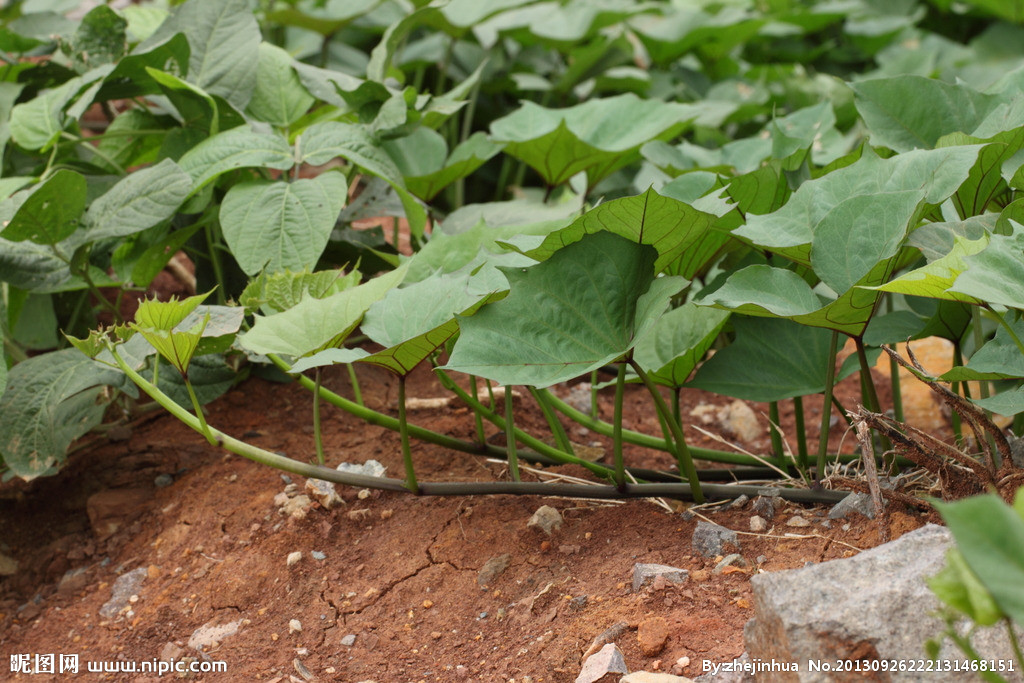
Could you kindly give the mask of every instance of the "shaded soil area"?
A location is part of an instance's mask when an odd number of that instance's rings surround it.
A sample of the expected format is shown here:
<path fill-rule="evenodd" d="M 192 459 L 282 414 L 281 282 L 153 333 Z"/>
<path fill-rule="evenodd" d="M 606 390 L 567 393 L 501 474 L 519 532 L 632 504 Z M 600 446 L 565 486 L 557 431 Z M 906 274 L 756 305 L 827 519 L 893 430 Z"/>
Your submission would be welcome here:
<path fill-rule="evenodd" d="M 59 476 L 0 487 L 0 551 L 19 562 L 17 571 L 0 583 L 0 674 L 3 680 L 69 680 L 69 676 L 7 672 L 11 655 L 78 654 L 80 680 L 157 681 L 141 664 L 164 659 L 225 662 L 226 672 L 190 674 L 188 679 L 206 681 L 574 681 L 583 656 L 603 633 L 618 643 L 631 670 L 672 671 L 696 678 L 704 660 L 723 663 L 743 653 L 742 627 L 752 615 L 750 576 L 851 555 L 879 543 L 879 524 L 863 518 L 828 522 L 825 509 L 782 505 L 764 533 L 739 536 L 745 565 L 713 573 L 718 558 L 699 557 L 691 548 L 691 534 L 702 516 L 737 531 L 749 532 L 752 505 L 679 514 L 686 506 L 676 501 L 609 503 L 535 497 L 416 498 L 410 495 L 338 489 L 346 503 L 332 508 L 298 504 L 305 482 L 216 449 L 169 416 L 154 412 L 74 455 Z M 309 461 L 313 453 L 310 394 L 297 385 L 250 379 L 208 407 L 209 423 L 264 448 Z M 398 435 L 335 410 L 325 410 L 324 439 L 330 465 L 376 459 L 398 478 L 403 470 Z M 421 480 L 493 480 L 508 477 L 504 464 L 423 444 L 413 444 Z M 411 421 L 460 438 L 474 438 L 473 414 L 454 405 L 411 413 Z M 387 374 L 359 369 L 367 405 L 393 415 L 398 386 Z M 634 563 L 663 563 L 691 571 L 682 584 L 658 582 L 634 592 L 631 580 Z M 627 427 L 654 435 L 660 432 L 649 398 L 632 386 L 627 395 Z M 544 504 L 558 509 L 565 523 L 550 537 L 526 526 L 533 512 Z M 139 569 L 140 583 L 116 611 L 103 610 L 119 577 Z M 517 411 L 517 423 L 535 435 L 548 433 L 541 413 L 527 397 Z M 627 447 L 627 464 L 668 469 L 674 463 L 669 455 Z M 409 396 L 426 398 L 445 395 L 429 372 L 417 372 L 409 379 Z M 761 455 L 770 451 L 765 405 L 752 404 L 762 432 L 742 446 Z M 892 538 L 921 525 L 927 518 L 908 512 L 888 519 Z M 688 391 L 683 394 L 683 416 L 702 403 L 728 405 L 732 399 Z M 134 673 L 86 673 L 87 663 L 116 662 L 141 669 Z M 805 402 L 812 450 L 815 446 L 821 398 Z M 849 452 L 856 445 L 841 421 L 830 432 L 830 443 Z M 575 440 L 611 447 L 608 439 L 567 424 Z M 352 396 L 344 373 L 328 373 L 327 388 Z M 854 379 L 841 384 L 840 401 L 852 408 L 859 393 Z M 692 445 L 722 449 L 722 445 L 689 429 Z M 543 476 L 586 474 L 578 467 L 543 469 Z M 793 435 L 791 403 L 782 412 L 782 432 Z M 793 514 L 809 520 L 807 528 L 785 526 Z M 601 395 L 602 416 L 611 418 L 611 397 Z"/>

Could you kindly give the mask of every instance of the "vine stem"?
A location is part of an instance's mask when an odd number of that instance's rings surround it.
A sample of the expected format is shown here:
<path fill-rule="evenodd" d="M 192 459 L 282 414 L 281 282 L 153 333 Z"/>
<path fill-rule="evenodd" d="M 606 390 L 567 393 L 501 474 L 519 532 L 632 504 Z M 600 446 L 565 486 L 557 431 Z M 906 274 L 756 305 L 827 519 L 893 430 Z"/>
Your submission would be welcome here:
<path fill-rule="evenodd" d="M 828 439 L 830 428 L 832 401 L 834 390 L 835 370 L 838 348 L 838 331 L 833 330 L 830 343 L 828 361 L 826 371 L 826 381 L 823 401 L 821 422 L 819 434 L 819 440 L 815 478 L 821 480 L 825 472 L 828 447 Z"/>
<path fill-rule="evenodd" d="M 512 479 L 515 483 L 521 481 L 519 468 L 518 455 L 516 449 L 516 431 L 514 425 L 514 412 L 512 390 L 511 385 L 506 385 L 504 397 L 505 413 L 505 421 L 506 445 L 508 456 L 507 458 Z"/>
<path fill-rule="evenodd" d="M 557 445 L 559 449 L 567 453 L 574 454 L 573 446 L 566 433 L 554 410 L 547 399 L 547 395 L 542 393 L 531 385 L 528 389 L 540 408 L 548 424 Z M 478 413 L 474 412 L 476 419 L 481 419 Z M 474 391 L 474 398 L 479 400 L 475 393 Z M 482 424 L 480 428 L 482 431 Z"/>
<path fill-rule="evenodd" d="M 199 423 L 200 431 L 211 445 L 216 445 L 217 442 L 209 426 L 206 421 L 205 416 L 191 382 L 186 373 L 182 372 L 182 378 L 185 386 L 193 406 L 196 417 Z"/>
<path fill-rule="evenodd" d="M 699 480 L 680 424 L 672 419 L 669 409 L 653 382 L 635 360 L 629 358 L 628 362 L 651 394 L 657 410 L 662 414 L 668 424 L 676 443 L 675 450 L 680 473 L 685 475 L 690 485 L 695 501 L 699 504 L 704 502 L 704 498 Z"/>
<path fill-rule="evenodd" d="M 315 388 L 312 399 L 312 411 L 314 438 L 317 460 L 318 464 L 322 466 L 325 464 L 325 457 L 322 438 L 321 423 L 320 398 L 320 391 L 322 380 L 322 368 L 318 366 L 315 370 L 314 380 Z"/>
<path fill-rule="evenodd" d="M 346 364 L 355 402 L 362 407 L 364 403 L 361 393 L 361 390 L 358 378 L 353 364 L 351 363 Z"/>
<path fill-rule="evenodd" d="M 398 393 L 398 416 L 401 445 L 406 477 L 405 484 L 409 491 L 415 494 L 419 494 L 419 489 L 412 459 L 406 410 L 406 375 L 400 375 Z"/>
<path fill-rule="evenodd" d="M 483 424 L 483 419 L 478 411 L 474 411 L 474 416 L 475 428 L 478 442 L 482 444 L 486 443 L 486 437 Z M 477 401 L 479 401 L 479 394 L 478 379 L 476 375 L 470 375 L 471 389 L 473 398 Z"/>
<path fill-rule="evenodd" d="M 615 483 L 621 490 L 625 484 L 625 470 L 624 466 L 622 432 L 623 404 L 626 364 L 620 362 L 617 374 L 613 426 L 613 452 L 615 471 Z"/>

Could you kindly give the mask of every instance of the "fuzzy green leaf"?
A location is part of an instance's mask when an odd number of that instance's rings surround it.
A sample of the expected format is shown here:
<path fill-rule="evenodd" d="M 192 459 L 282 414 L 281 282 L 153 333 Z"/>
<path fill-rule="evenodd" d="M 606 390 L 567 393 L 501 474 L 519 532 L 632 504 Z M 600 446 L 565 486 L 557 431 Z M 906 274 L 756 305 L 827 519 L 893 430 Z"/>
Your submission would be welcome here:
<path fill-rule="evenodd" d="M 192 177 L 195 191 L 225 172 L 246 167 L 268 168 L 284 171 L 290 169 L 295 162 L 291 148 L 283 137 L 275 134 L 258 134 L 246 126 L 240 126 L 208 138 L 187 152 L 179 161 L 180 167 Z"/>
<path fill-rule="evenodd" d="M 81 174 L 68 170 L 60 170 L 54 174 L 28 197 L 0 233 L 4 239 L 18 242 L 27 240 L 42 245 L 53 245 L 63 240 L 76 231 L 86 200 L 86 180 Z"/>
<path fill-rule="evenodd" d="M 136 171 L 122 179 L 103 195 L 93 201 L 84 217 L 89 239 L 94 241 L 111 237 L 122 237 L 142 231 L 171 218 L 192 189 L 192 179 L 179 166 L 168 158 L 155 165 Z"/>

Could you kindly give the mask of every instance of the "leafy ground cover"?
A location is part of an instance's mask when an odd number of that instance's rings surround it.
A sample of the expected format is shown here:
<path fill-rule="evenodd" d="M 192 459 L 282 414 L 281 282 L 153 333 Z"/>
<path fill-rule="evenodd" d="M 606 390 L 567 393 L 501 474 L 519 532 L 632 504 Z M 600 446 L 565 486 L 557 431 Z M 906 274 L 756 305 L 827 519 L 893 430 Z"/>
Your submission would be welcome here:
<path fill-rule="evenodd" d="M 783 479 L 786 500 L 833 502 L 844 487 L 868 487 L 881 505 L 878 474 L 916 465 L 927 473 L 886 497 L 924 508 L 923 489 L 947 500 L 993 488 L 1008 503 L 1024 480 L 1012 444 L 1024 426 L 1024 255 L 1021 208 L 1024 114 L 1020 13 L 1014 4 L 854 0 L 816 3 L 565 2 L 198 0 L 81 6 L 77 0 L 26 0 L 0 8 L 0 323 L 5 349 L 0 371 L 0 451 L 5 479 L 34 482 L 59 473 L 74 442 L 92 431 L 115 433 L 144 410 L 163 409 L 217 447 L 293 474 L 351 486 L 427 496 L 546 494 L 588 499 L 669 498 L 701 503 L 757 490 L 716 480 L 725 465 L 742 480 Z M 204 408 L 253 374 L 310 391 L 311 452 L 279 451 L 206 417 Z M 900 382 L 882 391 L 870 369 L 888 345 L 928 337 L 948 340 L 954 363 L 934 378 L 907 353 L 889 357 L 890 377 L 903 365 L 952 407 L 952 446 L 906 423 Z M 767 404 L 771 442 L 751 452 L 700 441 L 699 418 L 682 409 L 691 390 Z M 396 435 L 402 463 L 380 478 L 339 471 L 323 430 L 335 409 Z M 411 415 L 407 379 L 426 369 L 473 421 L 469 434 L 450 434 Z M 423 454 L 434 448 L 502 459 L 508 472 L 446 481 L 428 473 Z M 370 406 L 357 379 L 369 367 L 393 376 L 396 401 Z M 824 438 L 834 413 L 809 408 L 819 402 L 858 430 L 859 453 L 840 452 Z M 170 268 L 186 283 L 180 299 L 137 302 Z M 537 465 L 583 468 L 583 481 L 537 479 Z M 590 406 L 566 402 L 560 388 L 590 382 Z M 608 439 L 602 454 L 575 442 L 581 432 Z M 344 367 L 348 392 L 328 389 L 335 365 Z M 640 391 L 651 424 L 626 414 Z M 837 396 L 836 383 L 853 377 L 859 396 Z M 664 454 L 648 468 L 634 446 Z"/>

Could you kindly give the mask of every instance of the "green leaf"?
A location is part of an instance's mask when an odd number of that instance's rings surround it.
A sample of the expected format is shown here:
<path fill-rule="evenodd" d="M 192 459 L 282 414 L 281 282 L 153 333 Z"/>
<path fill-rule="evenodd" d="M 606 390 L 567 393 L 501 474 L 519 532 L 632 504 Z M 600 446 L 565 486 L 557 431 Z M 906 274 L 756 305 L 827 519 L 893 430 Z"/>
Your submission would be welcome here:
<path fill-rule="evenodd" d="M 70 236 L 78 228 L 78 221 L 86 204 L 86 182 L 83 176 L 73 171 L 61 170 L 55 173 L 26 199 L 0 234 L 4 239 L 18 242 L 27 240 L 44 245 L 53 245 Z"/>
<path fill-rule="evenodd" d="M 977 253 L 967 255 L 963 258 L 966 267 L 953 284 L 950 290 L 985 302 L 1024 310 L 1024 228 L 1014 223 L 1015 233 L 1009 236 L 999 235 L 992 235 L 985 249 Z"/>
<path fill-rule="evenodd" d="M 538 247 L 524 251 L 527 256 L 539 261 L 545 260 L 565 246 L 578 241 L 586 235 L 606 231 L 619 235 L 633 242 L 653 246 L 658 252 L 655 268 L 657 273 L 677 259 L 687 249 L 699 241 L 715 221 L 718 216 L 700 211 L 685 203 L 659 194 L 650 188 L 642 195 L 622 198 L 603 203 L 583 215 L 567 227 L 549 234 Z"/>
<path fill-rule="evenodd" d="M 968 240 L 957 236 L 951 251 L 945 256 L 917 269 L 911 271 L 886 283 L 872 288 L 878 290 L 939 299 L 972 303 L 978 303 L 978 299 L 949 290 L 966 267 L 965 257 L 983 251 L 989 242 L 989 237 L 976 240 Z"/>
<path fill-rule="evenodd" d="M 420 127 L 408 136 L 384 142 L 382 146 L 392 159 L 404 177 L 407 188 L 416 196 L 428 201 L 434 198 L 442 189 L 459 179 L 469 175 L 502 149 L 502 145 L 494 142 L 484 133 L 476 133 L 461 144 L 448 156 L 446 143 L 440 134 L 428 128 Z"/>
<path fill-rule="evenodd" d="M 675 388 L 683 385 L 714 342 L 730 316 L 728 312 L 687 303 L 661 316 L 637 342 L 634 351 L 634 358 L 656 383 Z"/>
<path fill-rule="evenodd" d="M 261 180 L 236 184 L 225 195 L 220 211 L 220 219 L 225 239 L 239 265 L 246 274 L 253 275 L 264 269 L 272 272 L 286 269 L 297 270 L 314 267 L 325 248 L 347 196 L 347 181 L 341 173 L 329 172 L 310 179 L 300 179 L 292 182 Z"/>
<path fill-rule="evenodd" d="M 153 299 L 147 299 L 140 302 L 135 315 L 135 323 L 137 327 L 165 331 L 172 331 L 190 315 L 211 292 L 208 292 L 179 300 L 172 296 L 169 301 L 163 302 Z"/>
<path fill-rule="evenodd" d="M 191 176 L 196 191 L 218 176 L 232 170 L 249 167 L 266 168 L 284 171 L 290 169 L 295 162 L 291 148 L 282 136 L 275 134 L 258 134 L 247 126 L 240 126 L 208 138 L 187 152 L 179 161 L 180 167 Z"/>
<path fill-rule="evenodd" d="M 249 313 L 261 309 L 265 315 L 271 315 L 291 308 L 296 305 L 307 295 L 318 299 L 322 299 L 332 294 L 357 286 L 360 282 L 360 273 L 356 269 L 346 273 L 342 269 L 313 272 L 304 271 L 292 272 L 287 270 L 271 273 L 264 271 L 248 285 L 239 298 L 239 302 Z"/>
<path fill-rule="evenodd" d="M 138 108 L 132 108 L 118 115 L 108 127 L 105 136 L 99 141 L 98 148 L 103 154 L 121 167 L 126 168 L 156 161 L 160 147 L 166 137 L 164 133 L 156 133 L 163 125 L 159 118 Z M 116 170 L 110 165 L 110 171 Z"/>
<path fill-rule="evenodd" d="M 750 401 L 767 402 L 823 392 L 826 386 L 831 333 L 823 329 L 797 324 L 787 320 L 739 317 L 733 317 L 732 324 L 736 331 L 735 341 L 727 347 L 718 351 L 702 365 L 688 386 Z M 849 374 L 856 369 L 850 366 L 845 374 Z M 846 375 L 840 373 L 837 382 Z"/>
<path fill-rule="evenodd" d="M 92 241 L 113 237 L 123 237 L 145 230 L 173 217 L 178 208 L 192 190 L 192 179 L 173 161 L 166 159 L 156 165 L 136 171 L 122 179 L 103 195 L 93 201 L 84 217 L 88 239 Z"/>
<path fill-rule="evenodd" d="M 1024 623 L 1024 595 L 1019 588 L 1024 582 L 1024 520 L 993 493 L 969 498 L 953 503 L 933 502 L 952 533 L 965 562 L 994 600 L 1000 610 L 1018 623 Z"/>
<path fill-rule="evenodd" d="M 164 41 L 169 36 L 179 32 L 186 35 L 191 49 L 187 80 L 210 94 L 221 96 L 239 111 L 244 111 L 256 86 L 261 38 L 259 26 L 247 0 L 190 0 L 179 7 L 141 48 Z"/>
<path fill-rule="evenodd" d="M 270 316 L 256 316 L 253 328 L 238 339 L 242 347 L 256 353 L 268 354 L 272 353 L 289 355 L 296 358 L 328 348 L 338 346 L 359 323 L 369 307 L 402 281 L 408 268 L 407 264 L 356 287 L 350 288 L 320 299 L 308 295 L 290 309 Z"/>
<path fill-rule="evenodd" d="M 592 100 L 564 109 L 548 109 L 526 101 L 521 108 L 491 124 L 491 132 L 494 140 L 505 144 L 505 152 L 534 168 L 549 186 L 561 185 L 578 173 L 587 171 L 588 186 L 592 187 L 616 170 L 638 158 L 639 148 L 649 140 L 672 138 L 702 114 L 699 106 L 640 99 L 630 92 L 616 97 Z"/>
<path fill-rule="evenodd" d="M 666 309 L 669 298 L 685 286 L 685 279 L 672 277 L 654 278 L 655 249 L 607 232 L 590 234 L 554 253 L 548 260 L 529 268 L 504 269 L 511 290 L 507 299 L 485 306 L 472 316 L 459 319 L 461 333 L 446 368 L 487 378 L 505 385 L 519 384 L 543 387 L 578 376 L 622 357 Z"/>
<path fill-rule="evenodd" d="M 277 24 L 302 28 L 319 33 L 323 36 L 331 36 L 380 5 L 383 0 L 326 0 L 326 2 L 305 2 L 290 6 L 284 6 L 267 14 L 267 21 Z"/>
<path fill-rule="evenodd" d="M 27 481 L 52 472 L 63 462 L 69 444 L 100 422 L 106 407 L 99 387 L 120 384 L 121 373 L 89 359 L 75 348 L 63 350 L 33 357 L 14 366 L 7 375 L 6 390 L 0 400 L 0 412 L 5 416 L 0 422 L 0 453 L 11 472 Z"/>
<path fill-rule="evenodd" d="M 958 549 L 952 548 L 947 551 L 947 564 L 936 576 L 926 579 L 927 584 L 940 600 L 966 615 L 979 626 L 989 626 L 997 622 L 1003 616 L 992 597 L 969 567 Z"/>
<path fill-rule="evenodd" d="M 238 381 L 243 377 L 230 366 L 221 355 L 196 355 L 188 369 L 188 377 L 200 405 L 206 405 L 223 395 Z M 181 373 L 161 371 L 158 378 L 158 387 L 179 405 L 191 406 L 191 398 L 185 386 Z M 141 373 L 152 382 L 152 370 Z"/>
<path fill-rule="evenodd" d="M 57 87 L 53 88 L 30 100 L 14 106 L 10 113 L 9 127 L 12 138 L 18 145 L 27 150 L 47 151 L 60 135 L 64 126 L 64 108 L 77 93 L 82 85 L 82 78 L 74 78 Z"/>
<path fill-rule="evenodd" d="M 160 93 L 160 88 L 157 82 L 146 69 L 177 75 L 187 73 L 190 55 L 190 47 L 185 35 L 178 33 L 169 35 L 158 41 L 149 41 L 139 46 L 130 54 L 120 59 L 112 71 L 105 79 L 97 97 L 101 100 L 120 99 Z M 129 21 L 129 32 L 131 29 L 131 21 Z"/>
<path fill-rule="evenodd" d="M 973 403 L 989 411 L 998 415 L 1009 416 L 1014 416 L 1020 413 L 1024 412 L 1024 387 L 1019 386 L 1013 389 L 1004 391 L 988 398 L 981 398 L 971 399 Z"/>
<path fill-rule="evenodd" d="M 105 5 L 99 5 L 86 13 L 73 36 L 64 50 L 69 56 L 75 69 L 81 73 L 93 67 L 118 61 L 127 52 L 126 37 L 127 22 L 113 10 Z"/>
<path fill-rule="evenodd" d="M 432 7 L 425 7 L 412 12 L 396 22 L 390 24 L 385 31 L 378 45 L 372 50 L 366 71 L 368 79 L 382 83 L 386 77 L 394 53 L 400 42 L 404 40 L 412 30 L 422 23 L 426 18 L 437 14 L 437 10 Z"/>
<path fill-rule="evenodd" d="M 955 132 L 972 133 L 1001 102 L 1002 97 L 980 93 L 963 84 L 954 85 L 935 79 L 911 75 L 861 81 L 850 85 L 856 94 L 856 105 L 871 134 L 871 142 L 875 145 L 883 145 L 898 152 L 933 148 L 942 136 Z"/>
<path fill-rule="evenodd" d="M 281 127 L 287 127 L 294 123 L 305 114 L 315 100 L 302 85 L 292 66 L 292 58 L 285 50 L 265 42 L 259 45 L 259 62 L 255 89 L 247 107 L 247 113 L 259 120 Z"/>
<path fill-rule="evenodd" d="M 313 165 L 322 165 L 335 158 L 340 157 L 364 169 L 369 173 L 386 181 L 393 187 L 401 200 L 413 235 L 421 238 L 426 222 L 426 213 L 423 207 L 407 190 L 401 173 L 387 152 L 378 145 L 376 140 L 364 126 L 333 121 L 315 123 L 303 132 L 297 143 L 299 161 Z"/>
<path fill-rule="evenodd" d="M 186 330 L 169 330 L 142 326 L 132 322 L 131 327 L 137 331 L 165 359 L 181 374 L 187 374 L 190 363 L 197 350 L 208 320 L 204 318 Z"/>
<path fill-rule="evenodd" d="M 944 381 L 954 381 L 984 379 L 1014 379 L 1024 377 L 1024 354 L 1006 329 L 1000 326 L 997 330 L 994 338 L 987 342 L 973 354 L 965 367 L 955 367 L 941 376 Z M 1024 339 L 1024 320 L 1008 322 L 1018 339 Z"/>

